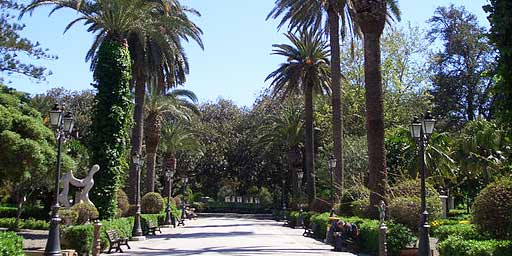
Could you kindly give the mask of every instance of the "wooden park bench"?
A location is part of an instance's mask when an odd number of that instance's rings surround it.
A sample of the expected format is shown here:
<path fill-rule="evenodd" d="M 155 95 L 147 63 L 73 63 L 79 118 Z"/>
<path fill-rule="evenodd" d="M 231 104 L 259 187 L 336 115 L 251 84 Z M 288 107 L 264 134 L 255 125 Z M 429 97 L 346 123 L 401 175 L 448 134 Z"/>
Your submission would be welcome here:
<path fill-rule="evenodd" d="M 159 226 L 154 223 L 153 221 L 149 220 L 147 220 L 147 228 L 148 226 L 147 234 L 150 235 L 148 234 L 156 235 L 156 231 L 160 232 L 161 233 L 162 233 Z"/>
<path fill-rule="evenodd" d="M 128 243 L 128 238 L 124 238 L 119 236 L 118 232 L 115 230 L 109 230 L 105 232 L 109 241 L 109 248 L 108 253 L 111 253 L 113 248 L 114 249 L 116 250 L 113 252 L 119 252 L 123 253 L 123 251 L 121 247 L 122 245 L 126 245 L 128 249 L 132 249 L 131 248 Z"/>

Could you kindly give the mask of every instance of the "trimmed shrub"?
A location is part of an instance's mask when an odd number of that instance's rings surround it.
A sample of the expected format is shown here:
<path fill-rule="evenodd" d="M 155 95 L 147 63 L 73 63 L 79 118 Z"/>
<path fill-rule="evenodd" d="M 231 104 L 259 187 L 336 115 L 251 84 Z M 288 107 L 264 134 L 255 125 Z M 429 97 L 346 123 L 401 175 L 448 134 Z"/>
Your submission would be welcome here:
<path fill-rule="evenodd" d="M 472 212 L 473 222 L 479 231 L 483 232 L 487 232 L 493 237 L 497 239 L 512 239 L 512 180 L 508 179 L 505 179 L 489 184 L 486 188 L 482 190 L 476 198 L 472 208 Z"/>
<path fill-rule="evenodd" d="M 32 206 L 28 205 L 24 207 L 23 208 L 21 218 L 25 219 L 32 218 L 40 220 L 48 220 L 50 215 L 49 214 L 44 208 L 40 207 Z M 0 206 L 0 218 L 15 218 L 17 213 L 17 208 L 13 206 Z"/>
<path fill-rule="evenodd" d="M 369 198 L 370 192 L 368 188 L 366 186 L 362 185 L 355 185 L 357 186 L 352 186 L 346 189 L 343 193 L 340 199 L 339 211 L 343 215 L 351 216 L 355 215 L 353 211 L 352 204 L 353 202 L 361 200 L 365 200 L 369 203 Z"/>
<path fill-rule="evenodd" d="M 78 215 L 77 211 L 70 209 L 64 208 L 60 208 L 59 211 L 59 215 L 62 220 L 62 224 L 66 226 L 77 224 L 78 216 Z"/>
<path fill-rule="evenodd" d="M 91 220 L 98 219 L 99 215 L 98 211 L 94 205 L 87 203 L 83 202 L 73 205 L 71 208 L 71 210 L 76 212 L 78 217 L 77 218 L 76 223 L 79 225 L 87 223 Z"/>
<path fill-rule="evenodd" d="M 465 240 L 483 240 L 487 237 L 476 230 L 475 226 L 471 224 L 456 224 L 454 225 L 444 225 L 437 228 L 433 231 L 433 236 L 439 239 L 439 241 L 444 241 L 450 236 L 456 236 L 461 238 Z"/>
<path fill-rule="evenodd" d="M 264 206 L 270 206 L 272 203 L 273 202 L 272 195 L 268 189 L 269 188 L 263 187 L 261 187 L 260 192 L 259 190 L 258 196 L 260 200 L 260 204 Z"/>
<path fill-rule="evenodd" d="M 146 194 L 142 197 L 141 204 L 141 209 L 142 213 L 151 214 L 156 214 L 161 212 L 164 208 L 164 201 L 162 197 L 159 193 L 153 192 L 151 192 Z"/>
<path fill-rule="evenodd" d="M 18 256 L 22 256 L 24 255 L 23 250 L 23 238 L 19 236 L 14 232 L 0 232 L 0 255 Z"/>
<path fill-rule="evenodd" d="M 124 191 L 125 190 L 119 189 L 117 192 L 117 217 L 122 217 L 127 216 L 127 214 L 129 210 L 130 205 L 129 202 L 128 197 Z"/>
<path fill-rule="evenodd" d="M 512 241 L 508 240 L 499 241 L 495 240 L 485 240 L 481 241 L 473 240 L 466 240 L 458 236 L 450 236 L 445 240 L 437 245 L 441 256 L 508 256 L 512 255 Z"/>
<path fill-rule="evenodd" d="M 49 224 L 45 221 L 41 220 L 36 220 L 32 218 L 25 220 L 20 219 L 19 222 L 18 227 L 15 227 L 15 223 L 16 219 L 14 218 L 0 218 L 0 227 L 5 228 L 7 228 L 11 230 L 22 229 L 46 230 L 50 229 L 49 228 Z"/>
<path fill-rule="evenodd" d="M 85 225 L 70 226 L 62 229 L 61 236 L 62 238 L 61 245 L 63 249 L 73 249 L 80 255 L 89 255 L 91 251 L 92 247 L 93 237 L 93 226 L 89 224 Z M 105 247 L 103 239 L 101 245 Z M 107 248 L 108 246 L 108 239 L 107 241 Z"/>

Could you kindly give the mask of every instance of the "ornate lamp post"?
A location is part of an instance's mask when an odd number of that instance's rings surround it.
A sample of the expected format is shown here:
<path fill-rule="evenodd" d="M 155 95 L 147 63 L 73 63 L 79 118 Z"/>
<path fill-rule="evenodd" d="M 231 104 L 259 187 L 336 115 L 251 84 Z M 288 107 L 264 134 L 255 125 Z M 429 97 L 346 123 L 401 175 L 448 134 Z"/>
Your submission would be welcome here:
<path fill-rule="evenodd" d="M 334 216 L 334 185 L 333 181 L 334 171 L 336 167 L 337 161 L 335 157 L 333 156 L 332 155 L 328 161 L 328 165 L 330 174 L 330 181 L 331 187 L 330 194 L 331 210 L 330 215 L 331 217 Z"/>
<path fill-rule="evenodd" d="M 301 170 L 297 172 L 298 179 L 299 197 L 299 208 L 298 225 L 299 227 L 303 227 L 304 225 L 303 213 L 302 196 L 302 192 L 301 185 L 303 177 L 304 174 L 302 170 Z"/>
<path fill-rule="evenodd" d="M 171 207 L 170 202 L 172 190 L 172 179 L 175 173 L 174 170 L 167 169 L 166 174 L 165 174 L 167 178 L 168 186 L 167 207 L 166 205 L 166 217 L 164 223 L 164 224 L 168 226 L 173 225 L 175 226 L 175 222 L 171 213 Z"/>
<path fill-rule="evenodd" d="M 186 203 L 185 194 L 186 188 L 188 181 L 188 177 L 184 177 L 183 179 L 182 194 L 182 212 L 180 222 L 180 224 L 184 225 L 184 221 L 186 217 Z"/>
<path fill-rule="evenodd" d="M 132 231 L 132 237 L 131 239 L 135 241 L 140 241 L 145 240 L 145 236 L 143 234 L 141 223 L 141 215 L 140 192 L 140 168 L 142 164 L 143 166 L 143 161 L 140 156 L 139 154 L 133 154 L 132 159 L 133 163 L 136 169 L 136 174 L 137 172 L 136 179 L 137 180 L 135 189 L 136 193 L 135 198 L 136 207 L 136 211 L 134 219 L 134 223 Z"/>
<path fill-rule="evenodd" d="M 54 189 L 55 194 L 54 203 L 52 207 L 52 213 L 49 234 L 45 249 L 44 255 L 61 255 L 60 236 L 59 225 L 61 220 L 58 214 L 60 206 L 58 200 L 61 169 L 61 158 L 62 144 L 65 139 L 65 136 L 70 134 L 73 131 L 74 121 L 72 113 L 68 111 L 64 116 L 62 107 L 57 104 L 56 103 L 50 113 L 50 122 L 52 127 L 55 131 L 58 146 L 57 155 L 57 162 Z"/>
<path fill-rule="evenodd" d="M 413 137 L 419 149 L 418 155 L 419 159 L 420 167 L 421 189 L 421 211 L 419 233 L 419 241 L 418 256 L 431 256 L 431 252 L 429 240 L 429 234 L 428 213 L 426 207 L 425 163 L 424 158 L 425 153 L 425 149 L 433 132 L 436 120 L 432 118 L 431 113 L 427 112 L 422 120 L 415 118 L 412 123 L 410 127 L 411 136 Z"/>

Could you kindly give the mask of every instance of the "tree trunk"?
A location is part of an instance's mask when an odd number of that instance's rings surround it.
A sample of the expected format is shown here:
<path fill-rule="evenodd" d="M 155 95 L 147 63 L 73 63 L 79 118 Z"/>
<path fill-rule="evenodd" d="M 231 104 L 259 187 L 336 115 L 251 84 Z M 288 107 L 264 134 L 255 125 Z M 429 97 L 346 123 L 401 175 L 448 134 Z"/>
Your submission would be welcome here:
<path fill-rule="evenodd" d="M 21 217 L 23 206 L 26 200 L 26 196 L 20 191 L 16 191 L 15 195 L 16 199 L 17 207 L 16 217 L 14 226 L 14 230 L 17 231 L 19 228 L 19 222 Z"/>
<path fill-rule="evenodd" d="M 331 59 L 331 76 L 332 80 L 331 83 L 332 97 L 331 97 L 333 113 L 333 124 L 334 156 L 337 161 L 337 163 L 334 174 L 336 186 L 335 193 L 336 202 L 343 190 L 344 178 L 343 140 L 343 112 L 341 104 L 341 76 L 340 53 L 339 22 L 339 17 L 335 9 L 335 0 L 329 0 L 328 18 L 330 37 Z"/>
<path fill-rule="evenodd" d="M 155 113 L 150 113 L 146 121 L 145 137 L 146 147 L 147 176 L 146 177 L 146 193 L 153 192 L 155 191 L 155 171 L 157 151 L 160 140 L 161 124 L 161 116 Z"/>
<path fill-rule="evenodd" d="M 299 197 L 298 185 L 297 172 L 297 168 L 295 167 L 296 157 L 296 149 L 290 149 L 287 154 L 288 167 L 290 174 L 290 178 L 292 186 L 292 195 L 294 199 L 295 202 Z"/>
<path fill-rule="evenodd" d="M 376 212 L 376 208 L 371 206 L 378 205 L 381 200 L 385 200 L 386 187 L 387 183 L 387 176 L 385 152 L 384 139 L 384 116 L 383 95 L 381 71 L 380 33 L 364 33 L 365 83 L 366 90 L 367 128 L 368 151 L 369 165 L 369 187 L 371 191 L 370 200 L 370 210 L 372 217 Z"/>
<path fill-rule="evenodd" d="M 145 89 L 145 83 L 144 76 L 139 69 L 137 72 L 137 77 L 135 81 L 135 104 L 133 116 L 134 120 L 134 126 L 132 132 L 131 147 L 131 155 L 139 154 L 137 155 L 142 156 L 143 126 L 144 128 L 144 111 Z M 137 183 L 137 171 L 132 161 L 130 161 L 130 170 L 128 196 L 131 204 L 135 204 L 135 198 Z"/>
<path fill-rule="evenodd" d="M 313 87 L 310 83 L 306 85 L 305 98 L 305 149 L 306 171 L 308 179 L 308 198 L 309 202 L 313 201 L 316 197 L 315 175 L 314 156 L 314 139 L 313 108 Z"/>

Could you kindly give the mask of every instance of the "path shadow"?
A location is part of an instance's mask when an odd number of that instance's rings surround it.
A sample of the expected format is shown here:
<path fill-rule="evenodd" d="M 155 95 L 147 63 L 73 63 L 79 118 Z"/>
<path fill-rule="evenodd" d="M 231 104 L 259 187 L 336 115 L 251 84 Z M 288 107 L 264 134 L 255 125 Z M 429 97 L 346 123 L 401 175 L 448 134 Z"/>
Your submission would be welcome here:
<path fill-rule="evenodd" d="M 138 248 L 142 251 L 135 251 L 137 250 L 130 251 L 130 254 L 135 255 L 178 255 L 182 256 L 195 255 L 199 255 L 207 253 L 218 253 L 221 255 L 276 255 L 286 253 L 291 253 L 299 255 L 301 254 L 306 255 L 317 255 L 323 252 L 327 252 L 330 251 L 326 249 L 282 248 L 270 248 L 262 246 L 256 246 L 252 247 L 236 247 L 232 248 L 218 247 L 206 247 L 198 249 L 192 250 L 185 250 L 172 248 L 166 249 L 157 249 L 146 247 Z"/>

